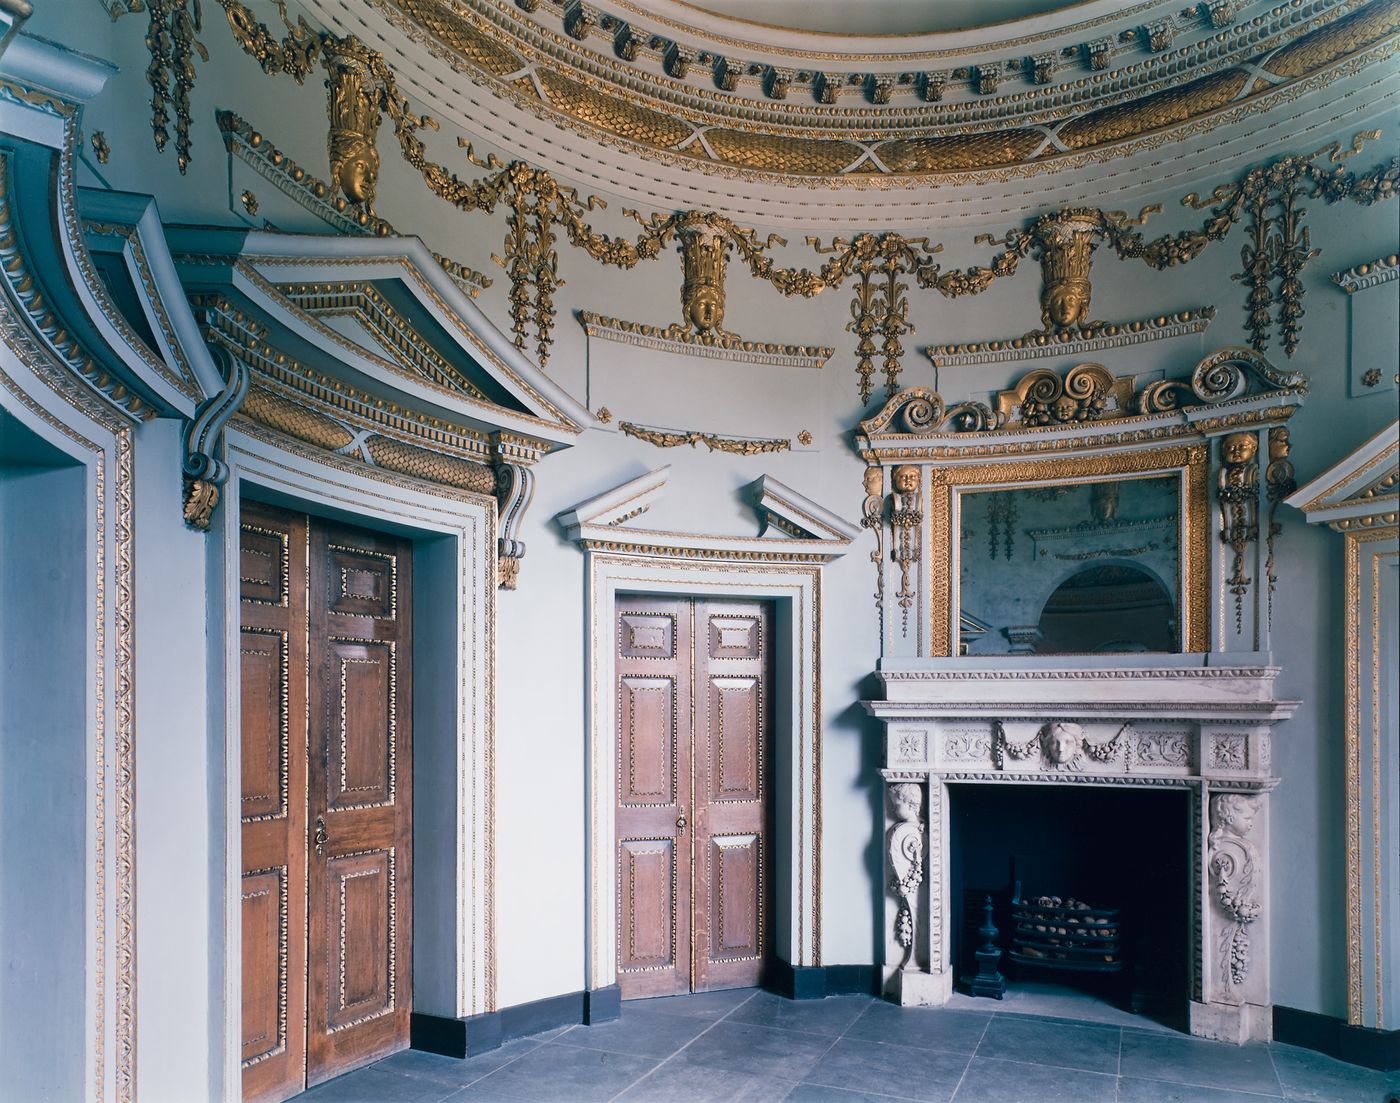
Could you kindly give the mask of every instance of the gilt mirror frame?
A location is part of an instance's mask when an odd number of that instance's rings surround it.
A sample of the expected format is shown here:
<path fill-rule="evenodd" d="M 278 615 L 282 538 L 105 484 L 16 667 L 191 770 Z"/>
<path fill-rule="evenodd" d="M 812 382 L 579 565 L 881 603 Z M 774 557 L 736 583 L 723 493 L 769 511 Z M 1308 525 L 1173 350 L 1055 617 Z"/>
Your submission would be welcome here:
<path fill-rule="evenodd" d="M 1035 460 L 1019 457 L 989 462 L 930 467 L 928 480 L 930 649 L 934 656 L 956 656 L 959 652 L 961 550 L 956 535 L 961 532 L 963 496 L 971 492 L 1170 476 L 1177 478 L 1179 565 L 1177 600 L 1179 626 L 1177 653 L 1204 652 L 1210 647 L 1210 544 L 1209 453 L 1205 443 L 1087 453 L 1074 449 L 1074 442 L 1066 440 L 1063 453 Z"/>

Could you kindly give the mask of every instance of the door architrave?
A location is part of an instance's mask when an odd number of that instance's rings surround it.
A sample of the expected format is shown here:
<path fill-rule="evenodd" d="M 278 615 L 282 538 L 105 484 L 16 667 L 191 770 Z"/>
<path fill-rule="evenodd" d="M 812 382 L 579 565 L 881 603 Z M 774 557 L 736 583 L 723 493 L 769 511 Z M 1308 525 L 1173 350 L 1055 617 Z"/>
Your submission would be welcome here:
<path fill-rule="evenodd" d="M 773 800 L 775 805 L 773 946 L 776 956 L 797 967 L 821 964 L 821 691 L 820 676 L 821 566 L 759 560 L 709 559 L 642 554 L 616 555 L 588 548 L 588 760 L 587 838 L 589 898 L 587 961 L 589 988 L 600 989 L 617 983 L 617 872 L 614 856 L 617 744 L 613 633 L 618 594 L 660 594 L 707 598 L 767 599 L 773 601 L 775 634 L 774 678 L 775 692 Z"/>
<path fill-rule="evenodd" d="M 230 474 L 213 526 L 208 589 L 218 606 L 209 608 L 211 629 L 222 633 L 224 659 L 209 700 L 222 703 L 211 717 L 211 737 L 224 745 L 212 758 L 222 764 L 223 845 L 222 898 L 212 917 L 222 944 L 223 1014 L 210 1023 L 214 1047 L 222 1056 L 222 1098 L 242 1098 L 241 1029 L 241 747 L 238 547 L 241 499 L 245 493 L 275 505 L 404 535 L 415 540 L 414 646 L 426 659 L 432 649 L 455 658 L 441 672 L 425 660 L 415 672 L 415 823 L 441 825 L 442 831 L 415 831 L 415 865 L 426 874 L 414 880 L 414 1009 L 457 1019 L 496 1010 L 496 957 L 494 899 L 494 679 L 496 500 L 492 497 L 404 478 L 256 433 L 229 429 L 224 443 Z M 453 782 L 450 794 L 417 784 L 419 776 L 436 771 Z M 436 863 L 430 849 L 417 844 L 431 835 L 445 840 L 449 853 Z M 449 725 L 456 735 L 453 747 L 444 747 L 428 733 Z M 447 879 L 426 875 L 431 867 L 452 863 Z M 433 928 L 451 930 L 451 938 L 433 940 Z M 435 607 L 450 612 L 435 616 L 418 613 Z M 434 922 L 449 910 L 451 923 Z M 437 768 L 450 758 L 452 770 Z"/>

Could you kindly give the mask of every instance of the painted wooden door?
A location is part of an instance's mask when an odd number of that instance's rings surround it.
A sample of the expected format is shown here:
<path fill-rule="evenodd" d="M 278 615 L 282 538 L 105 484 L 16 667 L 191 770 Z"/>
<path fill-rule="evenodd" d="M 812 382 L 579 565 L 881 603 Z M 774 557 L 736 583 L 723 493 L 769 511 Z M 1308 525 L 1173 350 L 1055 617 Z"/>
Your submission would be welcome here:
<path fill-rule="evenodd" d="M 243 1098 L 246 1103 L 272 1103 L 408 1045 L 412 958 L 411 610 L 411 546 L 407 542 L 246 502 L 242 508 L 240 559 L 241 597 L 243 941 Z"/>
<path fill-rule="evenodd" d="M 766 605 L 754 602 L 701 602 L 688 599 L 628 597 L 618 600 L 616 654 L 617 674 L 618 772 L 616 857 L 619 894 L 619 982 L 625 999 L 758 984 L 769 948 L 768 907 L 771 830 L 771 617 Z"/>
<path fill-rule="evenodd" d="M 306 680 L 307 632 L 306 599 L 307 518 L 243 504 L 240 537 L 240 607 L 242 911 L 242 1053 L 244 1101 L 276 1102 L 303 1091 L 305 1077 L 306 955 Z"/>
<path fill-rule="evenodd" d="M 312 521 L 309 554 L 309 819 L 307 1085 L 312 1085 L 407 1046 L 412 992 L 411 546 L 405 541 L 345 526 Z"/>

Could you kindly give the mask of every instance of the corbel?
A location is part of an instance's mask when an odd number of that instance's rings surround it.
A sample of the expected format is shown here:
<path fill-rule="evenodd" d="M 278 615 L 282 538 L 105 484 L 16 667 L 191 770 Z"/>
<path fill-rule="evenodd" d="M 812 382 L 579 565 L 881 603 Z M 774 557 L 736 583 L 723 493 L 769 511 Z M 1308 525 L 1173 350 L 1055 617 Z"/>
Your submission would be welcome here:
<path fill-rule="evenodd" d="M 911 583 L 914 571 L 920 560 L 921 531 L 923 518 L 922 507 L 922 473 L 919 467 L 912 465 L 903 465 L 894 469 L 891 479 L 893 489 L 891 519 L 893 534 L 893 556 L 901 571 L 900 588 L 896 596 L 902 615 L 902 634 L 907 637 L 910 611 L 914 606 L 916 595 Z"/>
<path fill-rule="evenodd" d="M 813 83 L 814 92 L 819 103 L 826 105 L 835 104 L 845 85 L 845 79 L 842 74 L 827 72 L 818 72 Z"/>
<path fill-rule="evenodd" d="M 690 66 L 696 59 L 696 52 L 672 41 L 663 53 L 663 68 L 667 75 L 677 80 L 686 79 Z"/>
<path fill-rule="evenodd" d="M 539 449 L 530 442 L 507 433 L 495 433 L 491 441 L 493 467 L 496 474 L 496 495 L 498 507 L 498 522 L 497 559 L 499 588 L 507 590 L 516 590 L 520 564 L 526 553 L 526 544 L 519 536 L 523 519 L 531 502 L 534 486 L 534 476 L 531 466 L 540 457 Z"/>
<path fill-rule="evenodd" d="M 947 79 L 946 74 L 939 72 L 922 72 L 917 79 L 917 89 L 921 99 L 927 102 L 937 102 L 942 101 Z"/>
<path fill-rule="evenodd" d="M 1268 609 L 1270 624 L 1272 616 L 1272 600 L 1277 581 L 1275 570 L 1275 544 L 1282 531 L 1282 525 L 1277 519 L 1278 506 L 1297 489 L 1295 470 L 1289 458 L 1291 445 L 1288 426 L 1271 427 L 1268 436 L 1268 454 L 1269 462 L 1265 472 L 1266 494 L 1269 507 L 1265 572 L 1268 590 Z"/>
<path fill-rule="evenodd" d="M 972 71 L 973 85 L 977 95 L 994 95 L 998 90 L 1003 70 L 1001 65 L 993 63 L 975 66 Z"/>
<path fill-rule="evenodd" d="M 737 87 L 740 79 L 746 71 L 746 67 L 743 61 L 728 57 L 718 57 L 714 64 L 714 75 L 716 86 L 723 91 L 734 91 Z"/>
<path fill-rule="evenodd" d="M 246 365 L 227 350 L 217 345 L 209 348 L 225 382 L 223 389 L 199 403 L 192 420 L 186 423 L 183 435 L 183 514 L 186 525 L 207 532 L 229 471 L 221 456 L 223 449 L 222 435 L 225 426 L 244 400 L 249 388 L 250 376 Z"/>
<path fill-rule="evenodd" d="M 1250 544 L 1258 539 L 1258 440 L 1255 432 L 1241 431 L 1225 435 L 1220 442 L 1221 467 L 1218 478 L 1218 503 L 1221 519 L 1221 539 L 1233 552 L 1232 570 L 1226 584 L 1235 598 L 1236 632 L 1243 631 L 1243 599 L 1252 582 L 1246 571 L 1246 555 Z"/>
<path fill-rule="evenodd" d="M 1043 53 L 1027 59 L 1029 72 L 1032 83 L 1039 85 L 1044 85 L 1050 83 L 1058 67 L 1058 59 L 1054 53 Z"/>
<path fill-rule="evenodd" d="M 566 6 L 564 13 L 564 28 L 569 37 L 579 41 L 585 40 L 593 29 L 600 25 L 601 15 L 593 6 L 578 2 Z"/>
<path fill-rule="evenodd" d="M 795 76 L 795 72 L 791 69 L 769 66 L 764 79 L 765 92 L 770 98 L 779 100 L 786 99 L 791 83 Z"/>
<path fill-rule="evenodd" d="M 896 77 L 891 72 L 881 74 L 871 74 L 866 81 L 871 102 L 877 105 L 886 105 L 890 103 Z"/>
<path fill-rule="evenodd" d="M 883 617 L 884 607 L 883 567 L 884 561 L 884 519 L 885 507 L 884 484 L 884 466 L 873 463 L 865 469 L 864 478 L 865 497 L 863 502 L 861 525 L 874 533 L 876 545 L 870 556 L 876 572 L 876 586 L 874 595 L 878 615 Z"/>

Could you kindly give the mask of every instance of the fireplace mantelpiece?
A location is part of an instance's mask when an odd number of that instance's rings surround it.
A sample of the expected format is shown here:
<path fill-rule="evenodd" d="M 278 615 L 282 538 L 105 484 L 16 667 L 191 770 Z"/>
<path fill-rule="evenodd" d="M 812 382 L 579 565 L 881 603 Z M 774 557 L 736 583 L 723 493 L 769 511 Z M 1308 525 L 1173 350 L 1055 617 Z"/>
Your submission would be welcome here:
<path fill-rule="evenodd" d="M 949 897 L 949 785 L 963 783 L 1169 787 L 1188 791 L 1192 847 L 1189 945 L 1192 1034 L 1240 1042 L 1270 1036 L 1268 791 L 1278 784 L 1270 769 L 1272 725 L 1290 716 L 1297 703 L 1273 698 L 1276 667 L 1236 665 L 1244 655 L 1139 656 L 1139 665 L 1117 663 L 1084 669 L 1000 660 L 984 665 L 948 659 L 888 661 L 879 673 L 885 696 L 864 706 L 884 724 L 886 801 L 886 975 L 888 996 L 906 1005 L 941 1005 L 952 994 L 955 965 L 951 941 L 956 909 Z M 910 803 L 917 803 L 923 877 L 910 878 Z"/>

